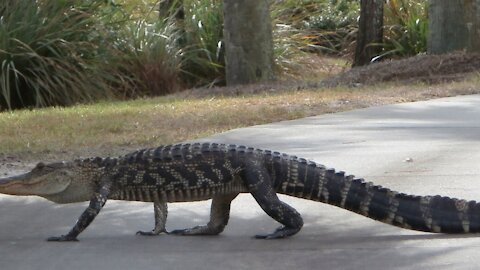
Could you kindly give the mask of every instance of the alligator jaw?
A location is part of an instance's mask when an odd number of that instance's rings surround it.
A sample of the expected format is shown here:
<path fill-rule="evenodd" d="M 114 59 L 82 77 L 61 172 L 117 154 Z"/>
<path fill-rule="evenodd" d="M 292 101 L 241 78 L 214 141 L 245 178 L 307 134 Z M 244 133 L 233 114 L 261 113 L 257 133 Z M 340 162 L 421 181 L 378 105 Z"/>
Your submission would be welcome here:
<path fill-rule="evenodd" d="M 28 173 L 24 174 L 3 178 L 0 178 L 0 193 L 2 193 L 12 195 L 28 195 L 26 194 L 22 194 L 21 190 L 25 187 L 24 180 L 28 178 Z"/>
<path fill-rule="evenodd" d="M 4 178 L 0 178 L 0 193 L 12 195 L 35 195 L 39 196 L 46 195 L 50 195 L 59 193 L 63 191 L 67 188 L 70 183 L 70 179 L 59 179 L 54 177 L 50 177 L 47 175 L 36 176 L 31 172 L 26 173 L 18 175 Z"/>

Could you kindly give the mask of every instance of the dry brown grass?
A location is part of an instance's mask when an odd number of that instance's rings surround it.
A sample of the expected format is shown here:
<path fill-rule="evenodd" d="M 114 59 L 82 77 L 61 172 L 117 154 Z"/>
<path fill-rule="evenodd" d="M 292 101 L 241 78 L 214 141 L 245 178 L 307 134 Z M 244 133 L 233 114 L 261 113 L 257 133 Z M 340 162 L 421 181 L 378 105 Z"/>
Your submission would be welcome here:
<path fill-rule="evenodd" d="M 202 95 L 184 93 L 165 97 L 124 102 L 112 102 L 63 108 L 52 108 L 28 111 L 19 111 L 0 113 L 0 152 L 5 156 L 17 157 L 23 160 L 70 159 L 77 156 L 108 155 L 118 155 L 136 148 L 172 143 L 194 139 L 236 128 L 327 113 L 343 111 L 372 106 L 458 95 L 480 93 L 478 76 L 464 81 L 433 85 L 404 85 L 392 83 L 366 87 L 349 88 L 345 87 L 327 88 L 308 88 L 308 86 L 296 87 L 278 84 L 260 87 L 261 91 L 248 91 L 249 87 L 254 89 L 258 86 L 244 86 L 245 92 L 225 92 L 226 96 L 211 93 Z"/>

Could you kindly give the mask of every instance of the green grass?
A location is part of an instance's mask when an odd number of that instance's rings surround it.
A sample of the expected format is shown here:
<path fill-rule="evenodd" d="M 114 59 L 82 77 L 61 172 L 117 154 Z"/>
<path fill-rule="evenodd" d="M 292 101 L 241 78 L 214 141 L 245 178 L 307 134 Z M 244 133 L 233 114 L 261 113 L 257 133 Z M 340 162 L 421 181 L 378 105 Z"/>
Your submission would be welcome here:
<path fill-rule="evenodd" d="M 120 102 L 106 102 L 90 105 L 80 105 L 67 108 L 52 108 L 29 110 L 21 110 L 0 113 L 0 154 L 19 157 L 28 160 L 69 158 L 73 156 L 116 155 L 138 148 L 178 142 L 195 139 L 236 128 L 347 110 L 375 105 L 426 99 L 434 97 L 476 93 L 478 79 L 470 81 L 446 84 L 438 86 L 383 84 L 373 87 L 321 89 L 310 89 L 302 91 L 287 90 L 275 93 L 265 93 L 235 97 L 182 98 L 176 95 L 171 96 Z"/>

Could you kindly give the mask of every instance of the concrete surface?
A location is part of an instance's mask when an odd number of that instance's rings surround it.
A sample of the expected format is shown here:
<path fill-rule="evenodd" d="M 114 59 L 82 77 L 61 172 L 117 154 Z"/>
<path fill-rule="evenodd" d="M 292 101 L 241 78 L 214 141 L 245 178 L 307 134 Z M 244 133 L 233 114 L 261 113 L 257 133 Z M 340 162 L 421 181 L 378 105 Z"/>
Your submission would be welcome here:
<path fill-rule="evenodd" d="M 153 228 L 153 210 L 150 204 L 109 201 L 98 217 L 80 237 L 79 243 L 48 243 L 43 240 L 49 236 L 66 233 L 85 207 L 85 203 L 59 206 L 38 198 L 16 198 L 0 194 L 0 269 L 63 269 L 297 269 L 476 269 L 480 236 L 438 235 L 409 231 L 382 224 L 344 210 L 319 203 L 288 197 L 281 197 L 300 211 L 305 219 L 305 227 L 297 236 L 282 240 L 255 240 L 250 237 L 256 233 L 270 231 L 277 227 L 277 223 L 266 216 L 249 195 L 242 195 L 234 201 L 229 225 L 223 235 L 212 237 L 187 237 L 163 236 L 150 238 L 133 235 L 136 231 Z M 235 130 L 208 139 L 222 142 L 237 143 L 278 150 L 315 160 L 328 166 L 343 170 L 399 191 L 416 194 L 438 194 L 470 199 L 480 199 L 480 121 L 480 96 L 475 95 L 372 108 Z M 209 202 L 171 204 L 167 229 L 188 227 L 206 222 L 208 218 Z"/>

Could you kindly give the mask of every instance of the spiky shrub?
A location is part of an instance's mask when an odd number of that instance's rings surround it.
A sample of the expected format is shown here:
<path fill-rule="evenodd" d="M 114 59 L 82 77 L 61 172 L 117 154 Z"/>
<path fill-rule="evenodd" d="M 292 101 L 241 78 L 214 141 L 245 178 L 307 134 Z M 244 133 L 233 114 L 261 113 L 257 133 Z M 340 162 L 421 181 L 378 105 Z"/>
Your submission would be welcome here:
<path fill-rule="evenodd" d="M 319 30 L 318 37 L 314 40 L 324 53 L 331 53 L 339 55 L 346 55 L 351 54 L 352 46 L 350 46 L 355 39 L 358 26 L 357 27 L 359 12 L 359 1 L 343 0 L 331 0 L 326 3 L 321 15 L 313 17 L 308 24 L 311 28 Z"/>
<path fill-rule="evenodd" d="M 180 90 L 182 87 L 180 80 L 180 58 L 178 54 L 178 49 L 172 43 L 176 40 L 174 31 L 170 31 L 170 27 L 164 25 L 159 21 L 155 23 L 151 24 L 144 21 L 140 21 L 127 28 L 134 34 L 132 40 L 137 46 L 133 47 L 125 53 L 126 57 L 124 58 L 125 66 L 131 68 L 135 78 L 138 82 L 137 85 L 138 93 L 130 93 L 130 96 L 155 96 L 169 94 Z"/>
<path fill-rule="evenodd" d="M 223 9 L 221 0 L 184 0 L 183 5 L 185 15 L 183 22 L 183 32 L 177 43 L 181 49 L 181 65 L 184 81 L 191 86 L 221 84 L 225 84 L 225 62 L 223 42 Z"/>
<path fill-rule="evenodd" d="M 10 109 L 22 107 L 38 107 L 50 105 L 69 105 L 78 102 L 87 102 L 95 99 L 111 97 L 112 93 L 106 85 L 116 78 L 99 68 L 99 61 L 103 61 L 96 56 L 104 53 L 97 34 L 90 29 L 95 22 L 92 12 L 98 6 L 93 2 L 85 2 L 80 5 L 76 5 L 77 1 L 10 1 L 0 1 L 0 109 Z"/>
<path fill-rule="evenodd" d="M 55 105 L 63 106 L 109 98 L 127 98 L 171 93 L 179 88 L 178 80 L 179 68 L 178 48 L 172 45 L 177 37 L 167 21 L 160 21 L 154 11 L 155 4 L 140 6 L 144 9 L 138 10 L 139 5 L 120 5 L 110 1 L 41 0 L 35 1 L 9 1 L 0 1 L 0 110 L 27 107 L 41 107 Z"/>
<path fill-rule="evenodd" d="M 123 1 L 122 5 L 112 5 L 103 8 L 102 20 L 108 29 L 108 39 L 111 40 L 111 44 L 121 55 L 116 56 L 117 64 L 113 67 L 119 72 L 129 77 L 129 81 L 115 90 L 124 97 L 153 96 L 169 94 L 182 88 L 179 77 L 180 65 L 179 49 L 177 43 L 179 32 L 174 23 L 173 18 L 159 19 L 156 5 L 145 3 L 133 6 L 132 1 Z"/>
<path fill-rule="evenodd" d="M 415 55 L 419 53 L 426 52 L 427 44 L 428 18 L 427 20 L 428 0 L 412 0 L 408 1 L 402 0 L 386 0 L 384 15 L 385 17 L 384 23 L 385 31 L 384 29 L 385 40 L 383 45 L 385 53 L 381 56 L 408 56 Z"/>
<path fill-rule="evenodd" d="M 274 1 L 272 7 L 272 15 L 276 22 L 276 25 L 282 27 L 285 31 L 285 26 L 288 26 L 289 30 L 296 33 L 290 37 L 285 39 L 289 44 L 293 41 L 302 46 L 303 50 L 318 52 L 338 54 L 342 54 L 342 52 L 354 38 L 353 34 L 356 30 L 359 7 L 358 1 L 352 0 L 332 0 L 322 1 L 314 0 L 302 1 L 287 0 L 283 1 Z"/>

